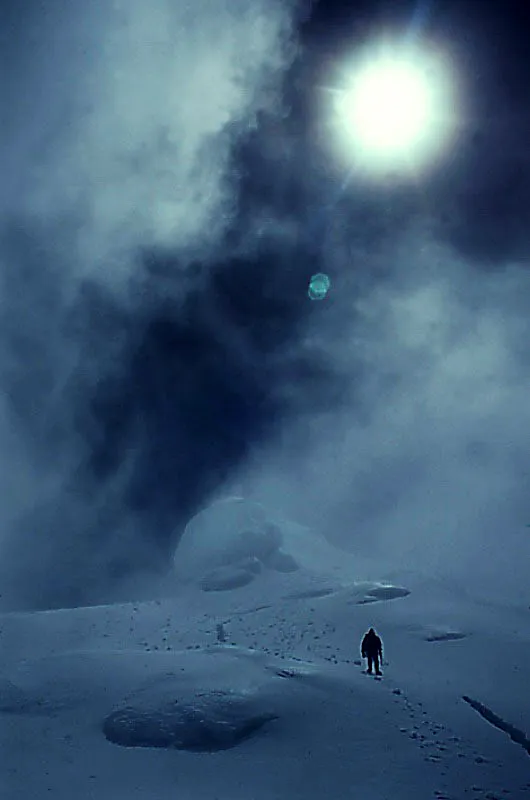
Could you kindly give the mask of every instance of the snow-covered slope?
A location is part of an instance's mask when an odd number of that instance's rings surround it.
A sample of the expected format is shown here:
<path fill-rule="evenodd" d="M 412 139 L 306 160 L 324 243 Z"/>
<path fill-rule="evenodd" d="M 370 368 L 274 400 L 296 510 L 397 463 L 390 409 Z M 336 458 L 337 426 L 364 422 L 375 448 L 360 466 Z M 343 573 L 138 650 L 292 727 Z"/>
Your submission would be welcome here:
<path fill-rule="evenodd" d="M 210 584 L 215 584 L 218 589 L 229 589 L 252 582 L 261 573 L 291 573 L 302 569 L 304 581 L 313 580 L 338 587 L 342 581 L 350 582 L 354 578 L 367 577 L 374 566 L 333 546 L 320 534 L 281 516 L 276 515 L 257 502 L 234 496 L 216 501 L 193 517 L 186 527 L 175 552 L 174 561 L 175 573 L 181 582 L 196 583 L 209 591 Z M 380 563 L 376 570 L 382 571 Z"/>
<path fill-rule="evenodd" d="M 330 797 L 359 797 L 365 800 L 504 798 L 519 800 L 530 795 L 529 709 L 527 678 L 530 661 L 530 612 L 481 606 L 440 583 L 414 574 L 385 576 L 378 565 L 345 558 L 317 538 L 305 540 L 320 550 L 321 573 L 314 560 L 289 572 L 262 567 L 247 584 L 231 589 L 205 589 L 200 581 L 178 587 L 174 597 L 148 602 L 26 614 L 6 614 L 1 617 L 0 707 L 1 793 L 6 799 L 107 800 L 318 800 Z M 364 676 L 359 659 L 360 637 L 372 624 L 383 638 L 385 662 L 383 682 Z M 303 530 L 294 526 L 290 535 L 280 523 L 283 550 L 301 562 Z"/>
<path fill-rule="evenodd" d="M 292 572 L 303 567 L 320 575 L 338 570 L 345 565 L 340 552 L 328 544 L 324 538 L 304 527 L 273 514 L 260 503 L 235 496 L 218 500 L 192 518 L 186 527 L 175 552 L 174 563 L 176 573 L 181 580 L 193 580 L 201 578 L 213 571 L 227 568 L 248 570 L 249 580 L 263 568 L 281 572 Z M 351 566 L 353 560 L 342 553 Z M 251 568 L 253 563 L 258 562 L 258 569 Z"/>

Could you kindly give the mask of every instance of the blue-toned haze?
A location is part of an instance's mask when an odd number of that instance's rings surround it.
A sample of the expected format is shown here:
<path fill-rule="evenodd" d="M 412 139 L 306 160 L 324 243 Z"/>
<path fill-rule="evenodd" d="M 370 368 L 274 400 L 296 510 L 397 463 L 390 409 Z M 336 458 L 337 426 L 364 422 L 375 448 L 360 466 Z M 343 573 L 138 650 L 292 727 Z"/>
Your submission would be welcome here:
<path fill-rule="evenodd" d="M 529 315 L 530 247 L 526 25 L 518 3 L 491 4 L 488 14 L 478 14 L 473 3 L 359 3 L 354 12 L 347 3 L 300 4 L 254 0 L 175 2 L 28 2 L 5 2 L 0 13 L 0 160 L 0 481 L 0 591 L 5 609 L 61 607 L 126 599 L 146 591 L 170 570 L 176 545 L 189 518 L 215 498 L 240 491 L 317 530 L 349 551 L 460 579 L 477 591 L 528 604 L 530 403 Z M 457 130 L 450 144 L 413 176 L 390 170 L 381 181 L 351 167 L 331 144 L 323 97 L 347 64 L 383 37 L 443 52 L 455 85 Z M 312 276 L 326 274 L 331 286 L 319 303 L 307 296 Z"/>

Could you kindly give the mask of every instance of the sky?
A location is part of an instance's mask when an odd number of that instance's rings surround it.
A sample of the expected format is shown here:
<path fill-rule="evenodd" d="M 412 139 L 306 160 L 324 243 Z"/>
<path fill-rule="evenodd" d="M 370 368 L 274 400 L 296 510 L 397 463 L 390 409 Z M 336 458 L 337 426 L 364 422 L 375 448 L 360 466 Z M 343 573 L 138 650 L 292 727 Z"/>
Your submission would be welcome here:
<path fill-rule="evenodd" d="M 0 156 L 3 178 L 0 193 L 0 480 L 0 591 L 5 608 L 53 608 L 127 598 L 136 582 L 165 573 L 189 517 L 217 497 L 238 492 L 260 499 L 354 553 L 383 556 L 397 565 L 467 580 L 476 589 L 529 604 L 525 582 L 530 551 L 528 314 L 530 222 L 527 89 L 530 67 L 523 3 L 423 2 L 298 3 L 281 0 L 95 2 L 74 8 L 63 0 L 13 2 L 0 7 Z M 342 69 L 382 37 L 442 53 L 454 84 L 456 129 L 450 143 L 423 169 L 407 177 L 390 172 L 378 181 L 347 163 L 334 146 L 326 97 Z M 308 282 L 317 271 L 329 275 L 331 290 L 320 303 L 308 299 Z"/>

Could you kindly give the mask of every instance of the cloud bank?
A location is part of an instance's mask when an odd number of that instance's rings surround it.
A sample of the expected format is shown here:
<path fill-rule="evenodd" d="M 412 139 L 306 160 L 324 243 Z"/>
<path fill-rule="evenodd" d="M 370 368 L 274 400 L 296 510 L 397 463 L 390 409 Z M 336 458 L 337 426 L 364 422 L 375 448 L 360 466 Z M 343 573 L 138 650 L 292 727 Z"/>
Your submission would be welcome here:
<path fill-rule="evenodd" d="M 235 141 L 257 126 L 257 113 L 282 114 L 280 80 L 293 55 L 292 11 L 287 4 L 248 2 L 178 4 L 162 0 L 147 7 L 142 2 L 94 4 L 79 15 L 57 1 L 44 11 L 4 12 L 11 31 L 9 57 L 12 118 L 1 145 L 9 177 L 2 200 L 1 283 L 2 355 L 2 467 L 9 490 L 2 508 L 3 596 L 28 604 L 65 604 L 92 600 L 112 582 L 143 561 L 152 568 L 167 556 L 168 525 L 158 496 L 172 491 L 173 529 L 219 479 L 213 475 L 244 454 L 244 443 L 215 441 L 223 406 L 210 395 L 204 406 L 204 420 L 194 420 L 200 437 L 202 424 L 214 438 L 210 460 L 204 440 L 193 454 L 193 435 L 184 430 L 194 404 L 211 388 L 204 385 L 203 349 L 221 361 L 226 344 L 216 342 L 215 324 L 208 321 L 208 308 L 190 308 L 205 293 L 204 279 L 192 265 L 222 259 L 223 237 L 237 211 L 239 177 L 231 159 Z M 241 377 L 243 390 L 259 391 L 251 378 Z M 21 71 L 21 52 L 31 53 L 30 67 Z M 172 466 L 186 474 L 181 487 L 176 473 L 167 484 Z M 158 535 L 147 526 L 166 525 Z M 153 482 L 155 495 L 141 487 Z M 36 99 L 31 109 L 23 98 Z"/>
<path fill-rule="evenodd" d="M 311 124 L 307 61 L 296 8 L 263 1 L 219 3 L 96 3 L 79 15 L 57 0 L 44 16 L 13 17 L 9 66 L 12 115 L 0 145 L 6 170 L 0 248 L 0 477 L 5 490 L 1 513 L 1 590 L 5 607 L 52 607 L 133 597 L 167 569 L 184 524 L 202 505 L 237 488 L 318 529 L 337 544 L 409 568 L 431 570 L 469 583 L 479 592 L 526 602 L 525 566 L 530 556 L 528 489 L 528 238 L 523 225 L 489 221 L 483 237 L 476 207 L 464 200 L 473 167 L 458 181 L 461 163 L 474 164 L 465 140 L 445 171 L 420 190 L 392 184 L 380 191 L 353 180 L 344 193 L 336 193 L 341 167 L 330 162 Z M 311 302 L 306 294 L 310 276 L 319 270 L 331 276 L 331 291 L 324 302 Z M 508 180 L 513 158 L 497 156 L 495 171 L 484 176 L 480 198 L 491 196 L 496 179 Z M 31 69 L 21 70 L 21 53 L 32 50 Z"/>

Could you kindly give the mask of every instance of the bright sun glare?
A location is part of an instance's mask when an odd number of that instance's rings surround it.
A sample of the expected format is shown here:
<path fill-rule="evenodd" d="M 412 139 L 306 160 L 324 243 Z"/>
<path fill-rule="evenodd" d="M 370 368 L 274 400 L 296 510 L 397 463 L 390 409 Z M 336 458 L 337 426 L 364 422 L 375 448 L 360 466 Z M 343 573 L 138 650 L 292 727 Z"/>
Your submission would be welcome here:
<path fill-rule="evenodd" d="M 394 53 L 387 48 L 378 55 L 371 54 L 360 64 L 350 65 L 342 85 L 333 89 L 335 130 L 338 135 L 338 142 L 348 159 L 353 159 L 357 165 L 371 172 L 405 169 L 419 170 L 447 141 L 454 122 L 454 107 L 448 69 L 432 55 L 407 52 Z"/>
<path fill-rule="evenodd" d="M 343 112 L 360 142 L 365 147 L 381 150 L 400 150 L 411 145 L 423 135 L 432 115 L 432 99 L 428 83 L 422 74 L 409 64 L 389 62 L 382 62 L 370 66 L 356 77 L 350 90 L 343 94 Z"/>

